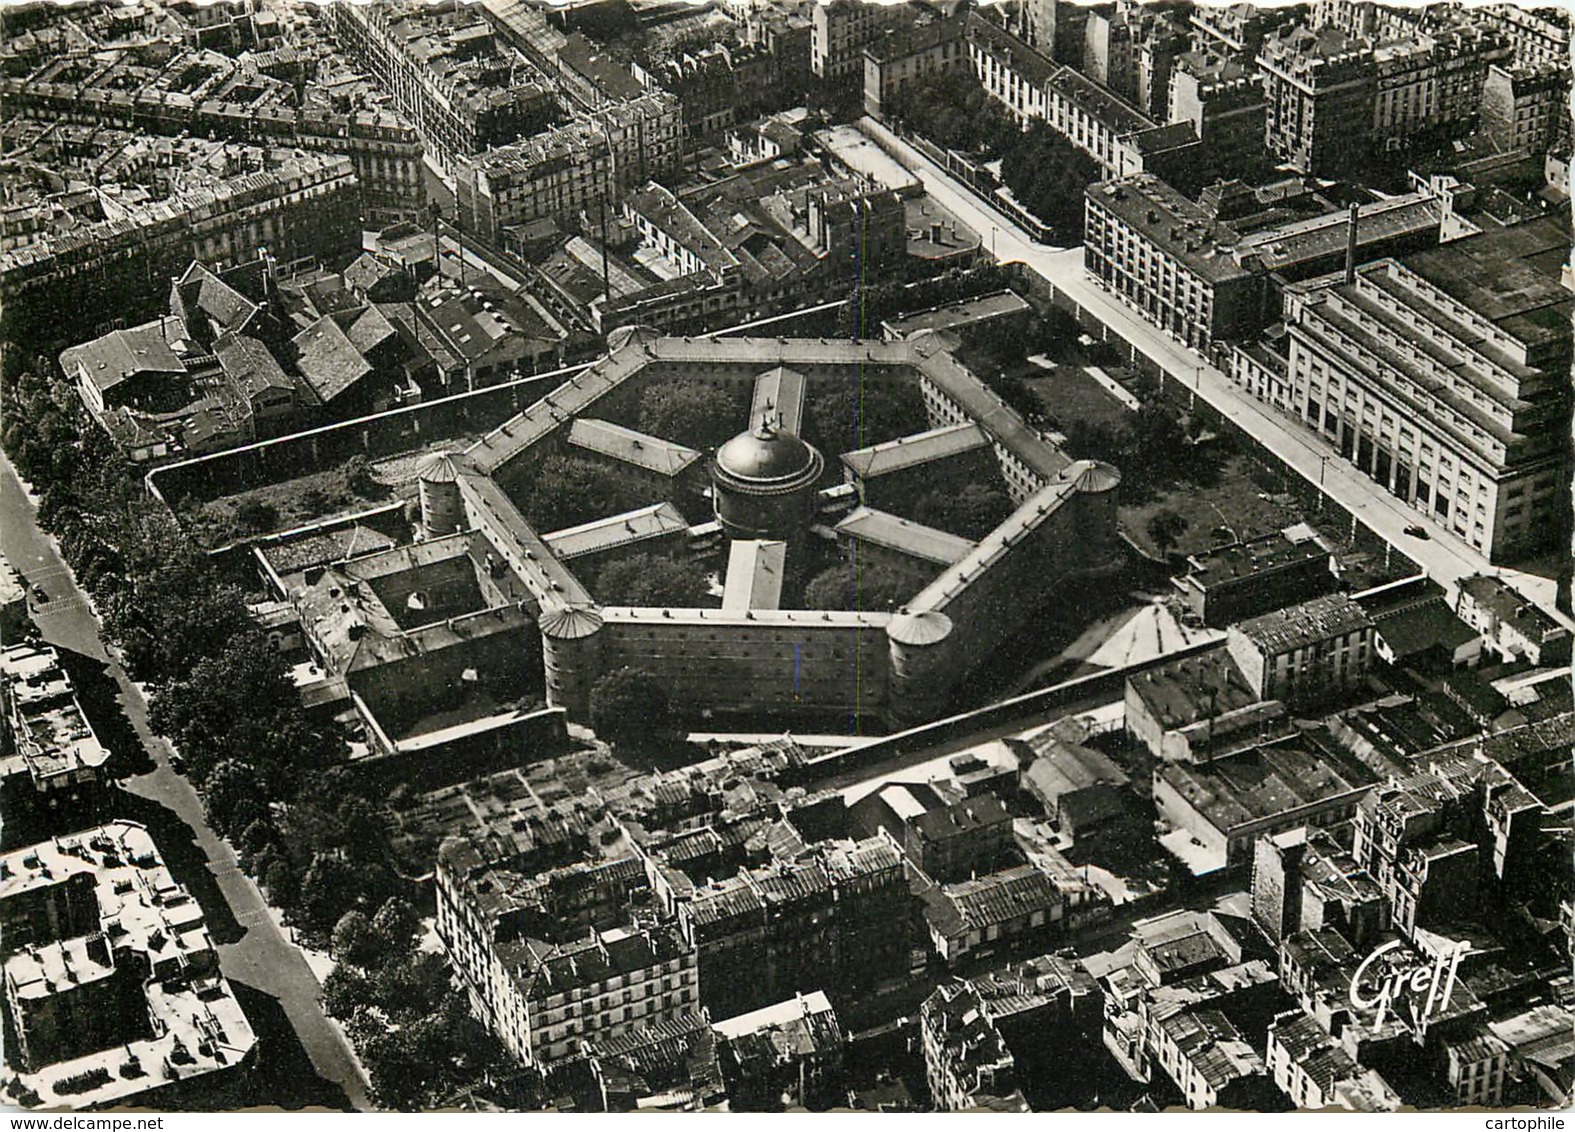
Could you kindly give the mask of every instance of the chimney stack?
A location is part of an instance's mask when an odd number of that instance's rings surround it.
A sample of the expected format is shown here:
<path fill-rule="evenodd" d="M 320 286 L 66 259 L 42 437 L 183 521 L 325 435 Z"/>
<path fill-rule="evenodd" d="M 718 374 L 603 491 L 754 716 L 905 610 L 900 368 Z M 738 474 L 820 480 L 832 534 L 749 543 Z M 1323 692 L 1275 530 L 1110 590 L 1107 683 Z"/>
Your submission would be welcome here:
<path fill-rule="evenodd" d="M 1349 209 L 1346 257 L 1344 278 L 1347 285 L 1355 282 L 1356 258 L 1358 243 L 1359 205 L 1353 202 Z"/>

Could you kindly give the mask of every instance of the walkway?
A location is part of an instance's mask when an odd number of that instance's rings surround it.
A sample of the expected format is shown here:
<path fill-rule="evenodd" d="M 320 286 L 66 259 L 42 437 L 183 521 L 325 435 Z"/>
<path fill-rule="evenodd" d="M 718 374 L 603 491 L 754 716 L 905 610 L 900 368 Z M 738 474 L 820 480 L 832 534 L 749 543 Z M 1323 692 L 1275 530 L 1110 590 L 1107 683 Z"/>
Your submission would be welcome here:
<path fill-rule="evenodd" d="M 1201 398 L 1350 513 L 1358 521 L 1401 550 L 1453 596 L 1460 579 L 1477 573 L 1498 574 L 1562 623 L 1575 629 L 1575 622 L 1555 608 L 1556 583 L 1547 577 L 1493 565 L 1427 516 L 1379 488 L 1368 477 L 1344 461 L 1315 434 L 1250 396 L 1200 355 L 1147 322 L 1085 273 L 1082 248 L 1061 249 L 1037 243 L 1003 214 L 981 200 L 933 162 L 871 117 L 859 121 L 858 129 L 922 180 L 929 193 L 979 231 L 991 233 L 998 260 L 1023 262 L 1169 376 L 1191 388 Z M 1425 541 L 1406 534 L 1404 528 L 1416 526 L 1426 529 L 1431 537 Z"/>

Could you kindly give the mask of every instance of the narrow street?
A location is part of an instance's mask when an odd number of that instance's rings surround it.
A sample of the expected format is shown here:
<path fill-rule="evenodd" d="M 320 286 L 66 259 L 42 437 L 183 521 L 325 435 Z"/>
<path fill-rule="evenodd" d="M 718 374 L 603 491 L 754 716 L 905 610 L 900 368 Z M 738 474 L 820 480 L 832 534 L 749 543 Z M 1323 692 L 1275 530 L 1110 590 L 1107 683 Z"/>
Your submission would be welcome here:
<path fill-rule="evenodd" d="M 1556 582 L 1549 577 L 1493 565 L 1429 517 L 1378 487 L 1367 476 L 1343 460 L 1316 435 L 1252 397 L 1198 354 L 1147 322 L 1084 272 L 1082 247 L 1062 249 L 1035 242 L 1023 230 L 960 184 L 953 176 L 875 120 L 865 117 L 858 122 L 860 132 L 920 179 L 928 193 L 980 233 L 987 233 L 999 262 L 1023 261 L 1166 373 L 1237 424 L 1309 482 L 1316 485 L 1378 535 L 1404 551 L 1453 596 L 1459 579 L 1477 573 L 1498 574 L 1562 623 L 1575 629 L 1575 622 L 1555 608 Z M 1405 534 L 1408 526 L 1420 526 L 1430 533 L 1426 541 Z"/>
<path fill-rule="evenodd" d="M 324 1087 L 302 1087 L 302 1097 L 323 1105 L 331 1097 L 358 1110 L 370 1110 L 365 1075 L 341 1029 L 321 1010 L 319 983 L 302 955 L 274 923 L 256 886 L 239 869 L 234 851 L 209 825 L 191 783 L 170 768 L 168 745 L 150 730 L 147 701 L 103 643 L 97 618 L 50 537 L 36 525 L 34 509 L 9 458 L 0 452 L 0 547 L 30 585 L 38 584 L 49 594 L 49 602 L 34 605 L 34 618 L 46 641 L 60 649 L 101 665 L 118 690 L 118 703 L 143 752 L 114 751 L 110 767 L 151 766 L 152 770 L 123 777 L 117 783 L 128 796 L 124 816 L 148 824 L 178 880 L 190 886 L 204 908 L 225 975 L 232 983 L 275 999 Z M 209 878 L 181 869 L 185 861 L 205 867 Z M 266 1039 L 259 1052 L 259 1070 L 272 1058 Z M 260 1096 L 247 1103 L 269 1103 L 270 1097 Z"/>

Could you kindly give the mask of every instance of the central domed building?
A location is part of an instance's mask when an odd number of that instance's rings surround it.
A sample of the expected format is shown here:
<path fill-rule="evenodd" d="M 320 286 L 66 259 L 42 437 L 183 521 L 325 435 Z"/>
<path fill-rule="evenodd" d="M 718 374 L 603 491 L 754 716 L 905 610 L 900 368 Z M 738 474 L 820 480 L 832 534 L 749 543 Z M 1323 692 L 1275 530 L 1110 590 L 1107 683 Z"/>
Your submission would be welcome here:
<path fill-rule="evenodd" d="M 711 467 L 714 513 L 728 538 L 794 541 L 807 532 L 815 514 L 816 488 L 824 469 L 824 458 L 815 448 L 782 427 L 768 415 L 763 415 L 757 426 L 724 443 L 715 454 Z"/>

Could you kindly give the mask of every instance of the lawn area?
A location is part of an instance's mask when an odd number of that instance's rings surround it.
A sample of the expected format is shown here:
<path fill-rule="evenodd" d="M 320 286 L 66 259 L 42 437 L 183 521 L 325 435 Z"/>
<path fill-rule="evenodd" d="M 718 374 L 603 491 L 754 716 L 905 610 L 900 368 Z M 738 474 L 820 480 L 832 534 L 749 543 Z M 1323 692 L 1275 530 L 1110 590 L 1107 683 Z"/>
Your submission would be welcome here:
<path fill-rule="evenodd" d="M 402 499 L 415 500 L 418 490 L 414 470 L 427 453 L 425 449 L 370 463 L 356 462 L 218 498 L 181 514 L 181 522 L 198 541 L 211 549 L 245 537 L 285 530 L 324 519 L 359 512 Z"/>
<path fill-rule="evenodd" d="M 1059 431 L 1075 420 L 1091 424 L 1117 426 L 1126 423 L 1130 412 L 1081 367 L 1073 365 L 1057 365 L 1048 370 L 1033 365 L 1025 372 L 1024 383 L 1041 404 L 1049 427 Z"/>
<path fill-rule="evenodd" d="M 1154 513 L 1171 509 L 1188 521 L 1171 554 L 1187 555 L 1201 553 L 1230 540 L 1231 534 L 1244 541 L 1303 521 L 1319 533 L 1339 563 L 1347 588 L 1359 590 L 1412 576 L 1420 570 L 1412 559 L 1364 534 L 1361 546 L 1352 542 L 1350 520 L 1337 512 L 1323 514 L 1302 508 L 1292 497 L 1266 492 L 1252 473 L 1252 462 L 1246 455 L 1233 451 L 1220 462 L 1218 476 L 1205 485 L 1191 482 L 1163 490 L 1140 504 L 1122 505 L 1117 515 L 1120 528 L 1144 553 L 1157 556 L 1159 552 L 1146 528 Z"/>

